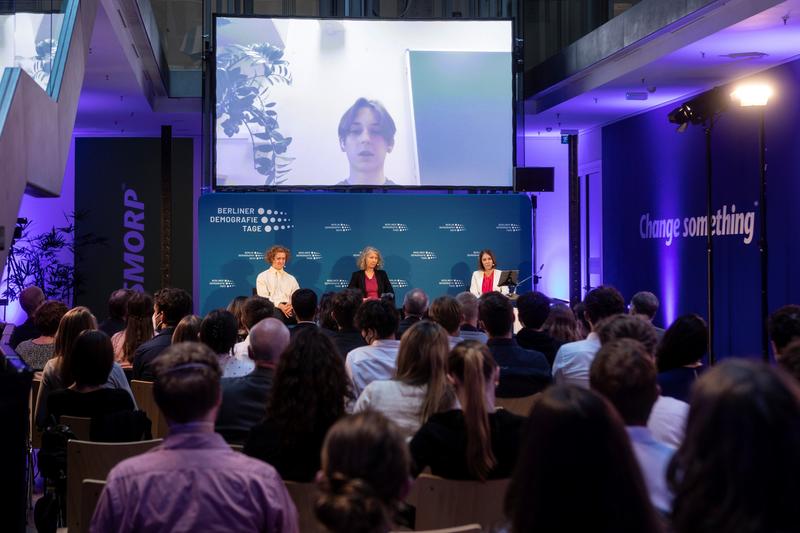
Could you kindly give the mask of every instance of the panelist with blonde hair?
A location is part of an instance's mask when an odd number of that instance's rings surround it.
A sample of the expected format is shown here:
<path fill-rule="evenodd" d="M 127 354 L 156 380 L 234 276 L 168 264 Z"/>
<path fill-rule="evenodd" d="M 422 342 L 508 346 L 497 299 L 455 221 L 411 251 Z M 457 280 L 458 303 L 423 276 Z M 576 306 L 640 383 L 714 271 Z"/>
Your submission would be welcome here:
<path fill-rule="evenodd" d="M 300 288 L 296 278 L 285 271 L 285 266 L 290 257 L 290 250 L 282 245 L 274 245 L 265 252 L 265 261 L 270 264 L 269 268 L 258 275 L 256 282 L 257 295 L 268 298 L 282 314 L 282 319 L 291 318 L 294 314 L 291 303 L 291 295 Z"/>
<path fill-rule="evenodd" d="M 357 260 L 357 265 L 360 270 L 353 272 L 348 287 L 360 290 L 364 299 L 379 299 L 383 294 L 390 293 L 394 296 L 394 292 L 386 272 L 380 268 L 383 266 L 383 259 L 379 250 L 371 246 L 367 246 L 361 252 Z"/>

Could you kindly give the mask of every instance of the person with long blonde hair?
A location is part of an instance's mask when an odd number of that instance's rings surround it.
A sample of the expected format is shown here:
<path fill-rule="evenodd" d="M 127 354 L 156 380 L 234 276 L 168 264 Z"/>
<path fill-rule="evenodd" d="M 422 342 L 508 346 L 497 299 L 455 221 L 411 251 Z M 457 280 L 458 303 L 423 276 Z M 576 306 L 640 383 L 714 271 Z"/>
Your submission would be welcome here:
<path fill-rule="evenodd" d="M 502 479 L 510 476 L 515 464 L 525 418 L 495 407 L 495 390 L 499 377 L 499 369 L 486 345 L 475 341 L 462 341 L 450 353 L 447 360 L 447 376 L 461 407 L 432 415 L 412 439 L 410 446 L 416 475 L 429 466 L 434 475 L 451 479 L 471 479 L 483 481 L 489 479 Z"/>
<path fill-rule="evenodd" d="M 355 412 L 371 409 L 381 412 L 396 424 L 406 438 L 410 439 L 433 414 L 452 407 L 454 397 L 447 383 L 445 369 L 448 352 L 448 334 L 439 324 L 425 320 L 418 322 L 406 331 L 401 339 L 397 360 L 397 368 L 393 379 L 373 381 L 363 390 L 354 407 Z"/>

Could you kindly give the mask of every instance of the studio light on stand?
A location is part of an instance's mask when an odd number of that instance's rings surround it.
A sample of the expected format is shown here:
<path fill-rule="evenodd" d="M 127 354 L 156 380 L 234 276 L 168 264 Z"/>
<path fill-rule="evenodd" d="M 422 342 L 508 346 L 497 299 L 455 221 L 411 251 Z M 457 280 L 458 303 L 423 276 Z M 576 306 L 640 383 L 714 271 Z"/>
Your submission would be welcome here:
<path fill-rule="evenodd" d="M 766 172 L 767 168 L 765 140 L 765 109 L 773 92 L 771 86 L 761 83 L 751 83 L 737 86 L 730 96 L 742 107 L 753 107 L 758 108 L 759 114 L 759 214 L 760 236 L 759 241 L 760 271 L 761 338 L 762 358 L 766 363 L 769 359 L 769 349 L 767 325 L 768 311 L 768 259 L 767 236 Z"/>

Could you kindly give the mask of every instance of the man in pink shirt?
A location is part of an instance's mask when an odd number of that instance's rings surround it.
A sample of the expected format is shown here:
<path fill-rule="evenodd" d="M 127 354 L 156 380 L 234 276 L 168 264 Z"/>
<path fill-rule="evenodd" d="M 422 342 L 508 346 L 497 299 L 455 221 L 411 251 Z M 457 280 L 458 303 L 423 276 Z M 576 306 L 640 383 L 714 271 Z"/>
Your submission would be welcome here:
<path fill-rule="evenodd" d="M 298 533 L 297 511 L 279 475 L 272 466 L 232 450 L 219 434 L 214 433 L 214 422 L 221 402 L 220 385 L 221 373 L 215 353 L 200 343 L 180 343 L 169 348 L 154 362 L 155 374 L 154 394 L 156 402 L 169 421 L 170 431 L 163 443 L 145 454 L 125 460 L 112 469 L 92 519 L 90 531 L 122 533 L 138 531 L 156 532 L 195 531 L 251 531 L 285 533 Z"/>

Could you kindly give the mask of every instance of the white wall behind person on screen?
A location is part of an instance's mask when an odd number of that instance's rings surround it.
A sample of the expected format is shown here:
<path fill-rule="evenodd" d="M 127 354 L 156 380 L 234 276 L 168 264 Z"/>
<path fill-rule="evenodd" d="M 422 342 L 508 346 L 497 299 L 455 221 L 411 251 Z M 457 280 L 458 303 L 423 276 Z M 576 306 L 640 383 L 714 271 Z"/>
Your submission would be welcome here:
<path fill-rule="evenodd" d="M 293 138 L 286 155 L 295 159 L 283 185 L 335 185 L 349 175 L 348 161 L 339 144 L 337 129 L 342 115 L 359 97 L 381 101 L 397 126 L 393 151 L 385 160 L 384 175 L 398 185 L 418 185 L 420 180 L 415 167 L 416 156 L 412 130 L 411 102 L 405 54 L 407 50 L 511 51 L 508 21 L 460 21 L 456 24 L 443 21 L 324 21 L 309 19 L 249 19 L 227 19 L 232 22 L 218 29 L 218 50 L 231 43 L 246 44 L 263 41 L 258 28 L 270 24 L 286 45 L 284 57 L 288 62 L 293 79 L 292 86 L 276 85 L 271 88 L 270 100 L 277 102 L 279 132 Z M 254 170 L 249 135 L 245 129 L 231 138 L 226 137 L 218 123 L 217 128 L 217 168 L 218 184 L 235 185 L 262 185 L 265 177 Z"/>

